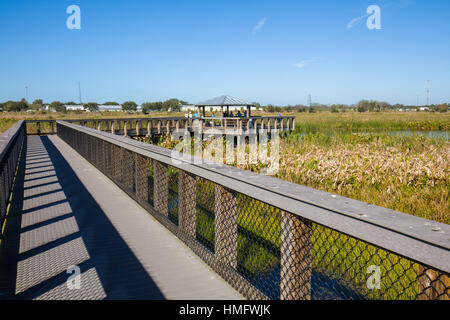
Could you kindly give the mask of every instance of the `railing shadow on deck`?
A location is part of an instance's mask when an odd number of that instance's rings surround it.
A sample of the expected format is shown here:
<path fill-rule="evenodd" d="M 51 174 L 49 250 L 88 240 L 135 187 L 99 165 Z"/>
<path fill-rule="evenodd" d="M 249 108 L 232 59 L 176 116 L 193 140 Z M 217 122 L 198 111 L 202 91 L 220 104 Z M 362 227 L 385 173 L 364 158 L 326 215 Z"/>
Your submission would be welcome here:
<path fill-rule="evenodd" d="M 99 205 L 84 186 L 70 166 L 48 137 L 28 137 L 28 143 L 24 144 L 13 196 L 12 205 L 5 227 L 3 241 L 0 251 L 0 298 L 5 299 L 34 299 L 46 294 L 57 287 L 64 288 L 70 275 L 66 271 L 69 266 L 62 265 L 70 259 L 54 266 L 54 270 L 31 270 L 37 273 L 47 273 L 48 277 L 39 278 L 40 282 L 33 281 L 22 287 L 22 291 L 18 292 L 19 264 L 38 255 L 44 255 L 60 246 L 65 246 L 76 241 L 75 250 L 83 250 L 77 247 L 84 246 L 89 258 L 78 264 L 82 275 L 89 270 L 95 270 L 102 288 L 96 288 L 104 291 L 104 299 L 164 299 L 164 295 L 111 223 Z M 63 233 L 61 237 L 40 243 L 26 251 L 23 250 L 25 233 L 34 231 L 64 221 L 68 221 L 75 225 L 75 231 Z M 44 218 L 37 222 L 24 226 L 23 217 L 42 209 L 53 210 L 53 216 Z M 38 171 L 36 173 L 41 177 L 27 179 L 26 166 L 31 156 Z M 40 197 L 51 198 L 47 202 L 33 207 L 24 206 L 25 201 Z M 56 215 L 54 211 L 63 204 L 71 206 L 69 210 L 62 210 Z M 30 196 L 25 196 L 25 192 L 34 189 L 40 189 Z M 48 187 L 53 184 L 60 184 L 52 190 Z M 126 286 L 130 283 L 139 284 L 134 287 Z M 27 274 L 27 278 L 33 278 L 32 274 Z M 85 286 L 93 286 L 92 282 Z M 77 253 L 70 251 L 69 255 Z"/>

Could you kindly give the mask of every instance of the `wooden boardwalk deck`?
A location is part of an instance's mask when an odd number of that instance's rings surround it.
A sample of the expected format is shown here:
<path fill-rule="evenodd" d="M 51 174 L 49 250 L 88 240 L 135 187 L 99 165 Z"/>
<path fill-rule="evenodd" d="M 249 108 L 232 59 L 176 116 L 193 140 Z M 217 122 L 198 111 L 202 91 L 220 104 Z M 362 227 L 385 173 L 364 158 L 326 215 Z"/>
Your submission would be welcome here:
<path fill-rule="evenodd" d="M 0 299 L 242 299 L 242 297 L 215 273 L 189 249 L 105 176 L 56 136 L 29 136 L 24 147 L 15 184 L 11 206 L 6 222 L 0 249 Z M 66 270 L 73 265 L 79 266 L 81 273 L 81 289 L 68 289 L 67 282 L 70 275 Z"/>

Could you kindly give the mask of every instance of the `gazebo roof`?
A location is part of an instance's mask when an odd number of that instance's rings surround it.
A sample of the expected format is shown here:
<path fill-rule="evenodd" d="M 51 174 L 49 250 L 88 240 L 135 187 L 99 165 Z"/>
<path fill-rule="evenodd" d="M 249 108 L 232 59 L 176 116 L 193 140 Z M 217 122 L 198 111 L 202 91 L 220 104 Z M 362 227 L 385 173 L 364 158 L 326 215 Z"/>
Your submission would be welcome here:
<path fill-rule="evenodd" d="M 227 95 L 223 95 L 218 97 L 217 97 L 204 101 L 197 103 L 196 102 L 196 106 L 249 106 L 254 104 L 250 103 L 249 103 L 239 98 L 237 98 Z"/>

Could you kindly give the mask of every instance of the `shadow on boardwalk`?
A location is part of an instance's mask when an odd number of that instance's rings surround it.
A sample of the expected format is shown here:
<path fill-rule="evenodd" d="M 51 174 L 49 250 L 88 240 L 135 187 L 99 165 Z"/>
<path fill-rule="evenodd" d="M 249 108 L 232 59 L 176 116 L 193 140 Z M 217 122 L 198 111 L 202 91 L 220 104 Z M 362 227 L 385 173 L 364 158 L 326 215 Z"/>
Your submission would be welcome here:
<path fill-rule="evenodd" d="M 165 299 L 163 295 L 153 280 L 111 223 L 108 218 L 55 146 L 47 137 L 29 136 L 23 150 L 9 215 L 7 219 L 0 249 L 0 299 Z M 79 266 L 81 273 L 81 286 L 79 290 L 69 290 L 67 286 L 68 278 L 72 275 L 66 271 L 72 265 Z"/>

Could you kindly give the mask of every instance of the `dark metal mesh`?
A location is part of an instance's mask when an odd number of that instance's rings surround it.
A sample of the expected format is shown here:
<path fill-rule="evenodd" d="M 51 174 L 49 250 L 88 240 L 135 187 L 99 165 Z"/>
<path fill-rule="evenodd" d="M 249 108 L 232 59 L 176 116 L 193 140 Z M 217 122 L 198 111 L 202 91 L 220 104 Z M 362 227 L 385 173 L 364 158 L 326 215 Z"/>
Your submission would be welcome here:
<path fill-rule="evenodd" d="M 174 224 L 178 225 L 179 198 L 178 185 L 178 170 L 170 165 L 168 168 L 168 175 L 169 181 L 168 186 L 169 190 L 168 195 L 168 208 L 169 218 Z"/>
<path fill-rule="evenodd" d="M 0 166 L 0 235 L 2 230 L 7 210 L 9 198 L 12 190 L 15 172 L 18 164 L 20 154 L 25 138 L 25 124 L 21 125 L 15 124 L 6 132 L 0 136 L 0 151 L 1 155 Z M 13 130 L 17 132 L 17 134 L 13 134 Z"/>
<path fill-rule="evenodd" d="M 214 252 L 215 235 L 215 184 L 212 182 L 197 176 L 197 181 L 195 193 L 196 199 L 196 213 L 197 217 L 196 222 L 196 239 L 208 249 L 212 252 Z"/>
<path fill-rule="evenodd" d="M 268 204 L 232 190 L 213 182 L 107 142 L 99 143 L 100 139 L 60 124 L 57 134 L 106 174 L 164 225 L 183 241 L 221 276 L 246 297 L 253 299 L 450 299 L 450 278 L 448 273 L 444 273 L 324 226 L 312 222 Z"/>

